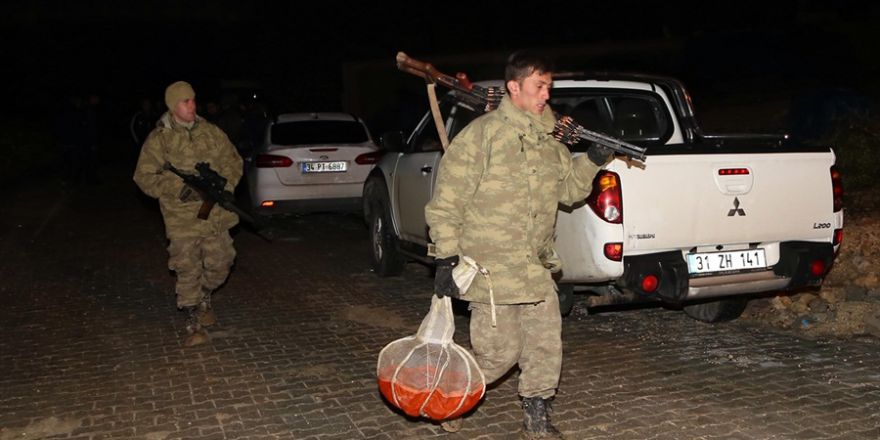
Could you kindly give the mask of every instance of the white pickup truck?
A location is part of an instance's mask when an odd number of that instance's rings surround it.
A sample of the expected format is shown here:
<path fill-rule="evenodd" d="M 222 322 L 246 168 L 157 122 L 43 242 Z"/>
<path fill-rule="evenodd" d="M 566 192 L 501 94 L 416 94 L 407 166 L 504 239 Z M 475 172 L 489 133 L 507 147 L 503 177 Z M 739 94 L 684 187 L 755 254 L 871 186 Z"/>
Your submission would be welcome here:
<path fill-rule="evenodd" d="M 564 265 L 558 282 L 563 313 L 570 309 L 575 285 L 603 295 L 591 297 L 591 304 L 601 305 L 650 300 L 681 306 L 687 315 L 707 323 L 739 318 L 751 295 L 762 292 L 800 289 L 821 284 L 835 257 L 842 238 L 843 217 L 840 178 L 834 167 L 835 155 L 831 149 L 795 145 L 780 135 L 708 135 L 698 126 L 687 90 L 676 79 L 645 75 L 582 75 L 556 79 L 550 102 L 556 112 L 571 116 L 584 127 L 648 148 L 644 162 L 615 159 L 597 175 L 591 196 L 573 207 L 559 206 L 556 246 Z M 400 274 L 409 258 L 431 264 L 426 248 L 430 242 L 423 209 L 431 196 L 442 151 L 434 120 L 428 113 L 407 139 L 400 132 L 383 135 L 383 146 L 387 151 L 364 185 L 364 212 L 370 228 L 373 268 L 380 277 Z M 481 113 L 453 90 L 439 102 L 449 139 Z M 578 144 L 571 148 L 573 154 L 582 154 L 588 145 Z M 481 86 L 501 86 L 500 80 L 480 83 Z"/>

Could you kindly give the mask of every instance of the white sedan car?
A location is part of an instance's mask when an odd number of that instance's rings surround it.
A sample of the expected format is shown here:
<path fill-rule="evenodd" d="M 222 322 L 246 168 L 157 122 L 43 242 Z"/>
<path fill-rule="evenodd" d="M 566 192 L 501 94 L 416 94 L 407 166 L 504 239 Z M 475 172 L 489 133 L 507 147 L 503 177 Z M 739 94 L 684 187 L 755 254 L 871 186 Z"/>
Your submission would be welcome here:
<path fill-rule="evenodd" d="M 373 141 L 366 126 L 361 119 L 347 113 L 291 113 L 280 115 L 267 125 L 263 142 L 246 161 L 245 171 L 250 199 L 254 213 L 266 216 L 284 213 L 300 213 L 322 211 L 359 211 L 362 206 L 362 192 L 365 180 L 383 153 Z"/>

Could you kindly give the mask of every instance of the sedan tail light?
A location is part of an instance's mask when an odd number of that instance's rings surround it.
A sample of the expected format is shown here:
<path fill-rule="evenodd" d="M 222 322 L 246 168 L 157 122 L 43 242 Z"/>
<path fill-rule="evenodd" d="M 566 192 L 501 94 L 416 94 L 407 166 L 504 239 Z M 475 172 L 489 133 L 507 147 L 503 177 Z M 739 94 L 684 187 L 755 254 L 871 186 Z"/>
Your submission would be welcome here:
<path fill-rule="evenodd" d="M 587 199 L 587 203 L 598 216 L 607 222 L 618 224 L 622 223 L 623 214 L 622 207 L 622 193 L 618 174 L 610 171 L 600 171 L 594 179 L 592 192 Z"/>
<path fill-rule="evenodd" d="M 385 153 L 384 149 L 379 151 L 376 151 L 359 155 L 355 159 L 355 163 L 362 165 L 372 164 L 376 164 L 379 160 Z"/>
<path fill-rule="evenodd" d="M 262 154 L 257 156 L 255 162 L 257 168 L 266 168 L 289 167 L 293 165 L 293 160 L 288 157 L 284 156 L 267 154 Z"/>

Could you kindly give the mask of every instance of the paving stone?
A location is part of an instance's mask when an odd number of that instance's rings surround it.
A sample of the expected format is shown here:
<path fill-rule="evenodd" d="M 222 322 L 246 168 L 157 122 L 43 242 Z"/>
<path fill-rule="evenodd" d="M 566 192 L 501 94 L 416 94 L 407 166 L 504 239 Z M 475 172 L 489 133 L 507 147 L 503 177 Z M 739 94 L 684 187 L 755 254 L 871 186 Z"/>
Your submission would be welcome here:
<path fill-rule="evenodd" d="M 269 244 L 242 229 L 235 234 L 238 257 L 234 273 L 213 300 L 221 323 L 211 330 L 212 344 L 188 349 L 181 347 L 183 316 L 175 310 L 160 217 L 154 203 L 138 198 L 128 176 L 119 177 L 120 184 L 63 194 L 48 186 L 25 187 L 11 195 L 8 205 L 17 207 L 2 222 L 22 227 L 0 228 L 0 276 L 2 280 L 0 318 L 0 436 L 99 439 L 161 438 L 174 439 L 504 439 L 521 428 L 521 410 L 516 393 L 516 371 L 497 383 L 458 434 L 447 434 L 436 424 L 403 416 L 380 397 L 374 377 L 377 354 L 386 343 L 414 332 L 426 312 L 432 287 L 429 268 L 412 262 L 400 277 L 381 279 L 369 271 L 367 229 L 356 215 L 315 214 L 271 221 L 281 239 Z M 565 358 L 560 391 L 554 404 L 554 421 L 572 439 L 719 439 L 880 438 L 880 351 L 875 340 L 807 338 L 736 323 L 714 326 L 692 321 L 679 312 L 654 307 L 589 315 L 579 303 L 563 323 Z M 466 308 L 458 307 L 456 341 L 468 346 Z"/>

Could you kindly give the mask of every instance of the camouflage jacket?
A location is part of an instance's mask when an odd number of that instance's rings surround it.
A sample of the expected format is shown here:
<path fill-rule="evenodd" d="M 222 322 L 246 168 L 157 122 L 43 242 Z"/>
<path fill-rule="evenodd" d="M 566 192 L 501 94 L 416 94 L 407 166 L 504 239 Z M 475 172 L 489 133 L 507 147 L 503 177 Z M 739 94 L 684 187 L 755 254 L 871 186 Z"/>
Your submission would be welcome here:
<path fill-rule="evenodd" d="M 555 285 L 548 267 L 559 262 L 553 249 L 555 222 L 559 203 L 567 205 L 583 200 L 590 192 L 593 179 L 599 168 L 582 155 L 572 158 L 566 147 L 554 139 L 551 134 L 555 120 L 549 105 L 540 117 L 521 110 L 505 97 L 496 111 L 482 115 L 462 130 L 450 144 L 440 163 L 434 194 L 425 211 L 437 259 L 457 255 L 468 255 L 489 270 L 496 304 L 513 304 L 540 302 Z M 489 302 L 488 285 L 483 277 L 478 276 L 463 299 L 483 303 Z"/>
<path fill-rule="evenodd" d="M 168 238 L 196 237 L 215 234 L 228 230 L 238 222 L 238 216 L 216 204 L 206 220 L 197 219 L 197 215 L 202 201 L 181 202 L 180 194 L 184 186 L 182 179 L 163 168 L 167 162 L 184 172 L 194 172 L 195 163 L 206 162 L 221 175 L 227 179 L 227 189 L 232 191 L 242 176 L 242 159 L 223 131 L 201 117 L 197 118 L 192 128 L 187 128 L 176 123 L 168 112 L 164 114 L 145 141 L 140 154 L 134 175 L 134 180 L 144 193 L 159 200 Z"/>

